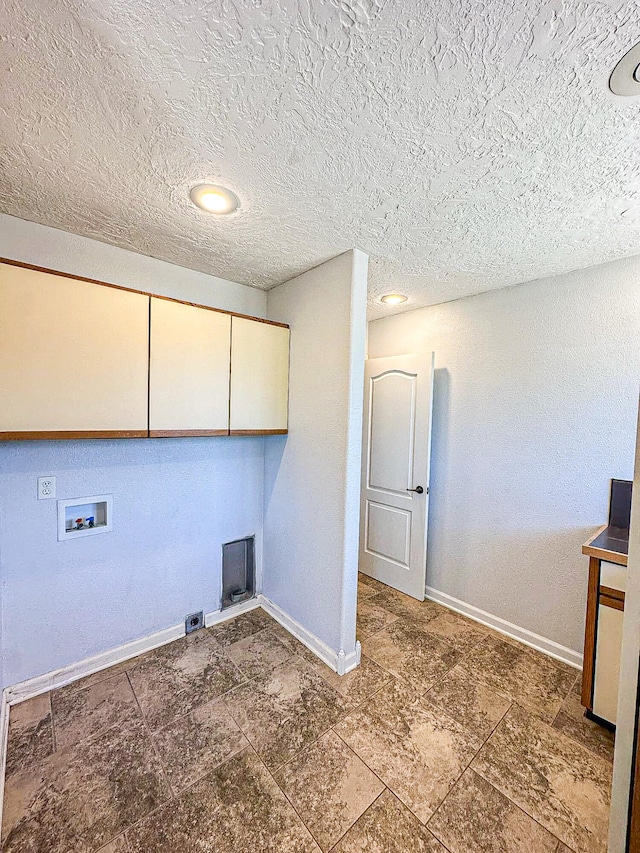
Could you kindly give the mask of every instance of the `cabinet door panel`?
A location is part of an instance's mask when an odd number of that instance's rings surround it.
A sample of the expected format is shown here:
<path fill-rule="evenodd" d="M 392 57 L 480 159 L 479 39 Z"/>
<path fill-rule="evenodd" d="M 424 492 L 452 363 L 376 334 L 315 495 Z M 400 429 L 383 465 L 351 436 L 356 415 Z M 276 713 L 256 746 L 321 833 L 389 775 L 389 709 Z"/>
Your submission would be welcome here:
<path fill-rule="evenodd" d="M 168 434 L 196 435 L 201 434 L 229 434 L 229 388 L 231 319 L 229 315 L 163 299 L 151 298 L 151 331 L 149 404 L 150 408 L 149 425 L 151 435 Z"/>
<path fill-rule="evenodd" d="M 282 327 L 243 318 L 233 317 L 232 324 L 231 403 L 230 429 L 232 434 L 258 432 L 283 432 L 287 431 L 288 409 L 289 329 Z"/>
<path fill-rule="evenodd" d="M 0 433 L 61 433 L 50 437 L 75 437 L 117 434 L 146 436 L 148 427 L 148 340 L 149 296 L 0 263 Z"/>

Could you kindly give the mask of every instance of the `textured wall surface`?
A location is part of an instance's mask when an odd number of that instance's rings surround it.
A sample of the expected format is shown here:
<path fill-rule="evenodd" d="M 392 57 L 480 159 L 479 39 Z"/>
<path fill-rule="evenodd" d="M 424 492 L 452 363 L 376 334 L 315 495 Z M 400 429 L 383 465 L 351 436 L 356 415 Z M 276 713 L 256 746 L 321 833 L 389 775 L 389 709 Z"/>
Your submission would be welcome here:
<path fill-rule="evenodd" d="M 217 609 L 219 601 L 222 543 L 256 532 L 260 560 L 263 504 L 264 452 L 262 439 L 196 438 L 175 440 L 0 443 L 0 569 L 3 636 L 4 684 L 13 684 L 181 622 L 188 612 Z M 266 293 L 10 217 L 0 217 L 0 255 L 242 312 L 264 315 Z M 114 532 L 58 544 L 55 500 L 36 500 L 37 476 L 56 475 L 58 499 L 108 493 L 114 496 Z"/>
<path fill-rule="evenodd" d="M 152 0 L 5 0 L 0 11 L 0 156 L 2 163 L 0 210 L 200 270 L 262 287 L 279 283 L 355 245 L 372 256 L 369 295 L 375 313 L 376 295 L 397 288 L 411 295 L 410 308 L 582 267 L 640 251 L 640 164 L 637 141 L 638 98 L 615 98 L 606 85 L 614 64 L 640 35 L 640 5 L 634 0 L 496 0 L 468 3 L 439 0 L 334 0 L 330 2 L 229 0 L 217 3 L 181 0 L 166 5 Z M 195 209 L 188 200 L 188 188 L 202 180 L 220 181 L 234 189 L 243 201 L 239 215 L 218 219 Z"/>
<path fill-rule="evenodd" d="M 0 213 L 0 257 L 19 261 L 178 299 L 261 317 L 266 316 L 266 293 L 257 289 L 144 256 L 93 240 Z"/>
<path fill-rule="evenodd" d="M 264 560 L 265 564 L 264 591 L 269 598 L 337 653 L 342 648 L 347 655 L 354 651 L 357 583 L 361 441 L 364 368 L 367 259 L 361 252 L 348 252 L 268 292 L 269 317 L 291 324 L 289 436 L 285 440 L 277 437 L 267 439 L 265 457 Z"/>
<path fill-rule="evenodd" d="M 0 562 L 6 684 L 13 684 L 182 622 L 189 612 L 217 610 L 221 600 L 221 543 L 256 533 L 258 551 L 261 555 L 263 450 L 261 439 L 208 439 L 13 443 L 0 443 Z M 56 500 L 38 501 L 35 494 L 38 475 L 56 475 L 58 499 L 113 493 L 113 532 L 71 541 L 57 542 Z"/>
<path fill-rule="evenodd" d="M 640 373 L 640 259 L 635 258 L 373 322 L 369 326 L 369 357 L 379 357 L 423 350 L 436 352 L 434 397 L 429 542 L 426 584 L 581 653 L 582 649 L 588 561 L 581 553 L 581 543 L 607 518 L 609 478 L 632 478 Z"/>

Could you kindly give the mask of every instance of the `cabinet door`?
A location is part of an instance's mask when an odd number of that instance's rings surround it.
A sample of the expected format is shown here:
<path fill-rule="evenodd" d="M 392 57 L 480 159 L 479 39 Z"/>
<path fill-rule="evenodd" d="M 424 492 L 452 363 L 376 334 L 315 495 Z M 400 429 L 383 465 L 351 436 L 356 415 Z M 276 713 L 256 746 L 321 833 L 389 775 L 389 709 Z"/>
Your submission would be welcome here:
<path fill-rule="evenodd" d="M 230 431 L 232 435 L 282 433 L 287 432 L 288 405 L 289 328 L 242 318 L 232 317 L 231 401 Z"/>
<path fill-rule="evenodd" d="M 151 436 L 172 435 L 227 435 L 229 428 L 229 388 L 231 319 L 229 315 L 177 302 L 151 297 L 151 331 L 149 397 L 149 428 Z"/>
<path fill-rule="evenodd" d="M 620 662 L 622 642 L 622 630 L 624 615 L 623 611 L 600 603 L 598 609 L 598 618 L 595 663 L 592 713 L 612 724 L 616 723 Z"/>
<path fill-rule="evenodd" d="M 43 438 L 122 437 L 146 436 L 148 429 L 148 347 L 149 296 L 5 264 L 0 264 L 0 439 Z"/>

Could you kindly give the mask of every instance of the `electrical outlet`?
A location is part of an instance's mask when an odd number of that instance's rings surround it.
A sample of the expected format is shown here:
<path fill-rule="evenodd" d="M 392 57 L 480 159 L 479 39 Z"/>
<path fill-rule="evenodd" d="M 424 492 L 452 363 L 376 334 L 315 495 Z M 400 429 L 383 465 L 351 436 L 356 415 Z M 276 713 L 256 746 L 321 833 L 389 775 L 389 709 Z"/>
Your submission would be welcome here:
<path fill-rule="evenodd" d="M 38 484 L 38 499 L 51 499 L 56 497 L 56 477 L 39 477 L 37 482 Z"/>
<path fill-rule="evenodd" d="M 185 630 L 186 634 L 188 634 L 203 627 L 204 625 L 204 615 L 202 610 L 200 612 L 188 615 L 185 620 Z"/>

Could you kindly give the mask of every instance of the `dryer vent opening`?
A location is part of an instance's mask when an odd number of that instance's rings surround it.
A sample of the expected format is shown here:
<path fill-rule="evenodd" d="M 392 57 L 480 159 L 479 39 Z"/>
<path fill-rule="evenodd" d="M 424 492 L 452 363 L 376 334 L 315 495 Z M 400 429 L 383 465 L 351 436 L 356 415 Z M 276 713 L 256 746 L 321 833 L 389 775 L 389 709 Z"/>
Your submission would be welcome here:
<path fill-rule="evenodd" d="M 223 586 L 222 593 L 222 609 L 252 598 L 255 592 L 255 547 L 254 536 L 223 544 L 222 575 Z"/>

